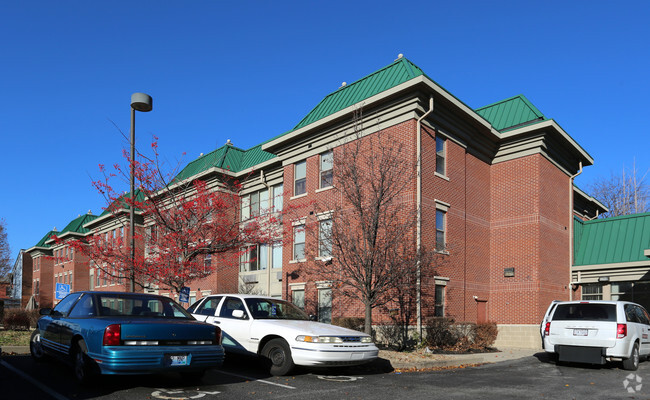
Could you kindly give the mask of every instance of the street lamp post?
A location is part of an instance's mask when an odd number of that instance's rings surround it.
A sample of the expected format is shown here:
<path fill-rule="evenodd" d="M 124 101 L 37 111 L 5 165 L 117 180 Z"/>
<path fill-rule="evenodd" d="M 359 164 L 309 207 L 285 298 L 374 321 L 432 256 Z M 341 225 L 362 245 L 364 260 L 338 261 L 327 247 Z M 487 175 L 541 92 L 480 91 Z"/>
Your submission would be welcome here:
<path fill-rule="evenodd" d="M 134 238 L 135 228 L 134 224 L 135 216 L 134 210 L 135 200 L 135 184 L 134 180 L 135 170 L 135 111 L 148 112 L 152 110 L 152 97 L 143 93 L 133 93 L 131 97 L 131 119 L 130 142 L 130 191 L 132 203 L 129 209 L 129 218 L 130 244 L 131 250 L 130 259 L 131 263 L 130 268 L 130 291 L 135 292 L 135 236 Z"/>

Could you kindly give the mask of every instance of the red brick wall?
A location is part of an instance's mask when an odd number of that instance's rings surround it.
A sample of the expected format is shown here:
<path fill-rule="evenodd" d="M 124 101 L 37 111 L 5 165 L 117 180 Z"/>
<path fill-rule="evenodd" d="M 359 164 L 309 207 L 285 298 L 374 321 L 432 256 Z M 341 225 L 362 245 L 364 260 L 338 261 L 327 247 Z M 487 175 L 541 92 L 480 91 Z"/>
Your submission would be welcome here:
<path fill-rule="evenodd" d="M 568 297 L 568 293 L 564 288 L 568 283 L 570 269 L 568 256 L 569 248 L 569 178 L 542 156 L 537 154 L 493 165 L 492 208 L 492 244 L 491 261 L 493 266 L 490 278 L 492 286 L 491 297 L 488 307 L 491 318 L 501 323 L 522 324 L 538 323 L 551 299 Z M 504 268 L 515 268 L 515 277 L 504 277 Z"/>

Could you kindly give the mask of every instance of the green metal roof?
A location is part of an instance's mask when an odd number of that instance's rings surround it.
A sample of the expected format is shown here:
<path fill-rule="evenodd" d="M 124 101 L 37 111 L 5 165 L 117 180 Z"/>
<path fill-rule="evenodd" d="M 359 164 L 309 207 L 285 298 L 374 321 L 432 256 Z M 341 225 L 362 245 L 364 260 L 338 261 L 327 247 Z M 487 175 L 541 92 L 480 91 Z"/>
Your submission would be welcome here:
<path fill-rule="evenodd" d="M 262 150 L 262 144 L 253 147 L 247 150 L 243 150 L 234 146 L 227 144 L 209 153 L 204 155 L 189 163 L 174 179 L 174 181 L 181 181 L 196 175 L 211 168 L 221 168 L 236 173 L 244 170 L 276 157 L 277 156 Z"/>
<path fill-rule="evenodd" d="M 100 214 L 100 217 L 104 216 L 113 212 L 113 210 L 118 210 L 123 208 L 129 210 L 129 205 L 121 199 L 130 197 L 130 193 L 127 193 L 116 200 Z M 138 189 L 136 189 L 136 201 L 143 201 L 144 197 L 144 193 Z M 83 223 L 87 223 L 93 220 L 91 218 Z M 118 205 L 119 202 L 119 207 Z M 94 217 L 97 218 L 99 217 Z"/>
<path fill-rule="evenodd" d="M 496 103 L 476 109 L 475 111 L 489 122 L 496 130 L 501 131 L 546 120 L 548 119 L 523 95 L 519 95 L 514 97 L 500 101 Z"/>
<path fill-rule="evenodd" d="M 344 86 L 327 96 L 295 126 L 293 130 L 299 129 L 373 96 L 414 78 L 425 74 L 422 70 L 407 59 L 402 57 L 391 64 L 349 85 Z"/>
<path fill-rule="evenodd" d="M 47 244 L 45 243 L 50 240 L 53 235 L 58 235 L 59 233 L 58 231 L 52 230 L 47 233 L 34 247 L 48 248 L 51 246 Z"/>
<path fill-rule="evenodd" d="M 70 222 L 57 236 L 60 236 L 68 232 L 85 234 L 89 232 L 90 230 L 83 227 L 83 225 L 97 218 L 97 216 L 90 214 L 81 215 Z"/>
<path fill-rule="evenodd" d="M 591 265 L 643 261 L 650 261 L 644 254 L 644 249 L 650 249 L 650 213 L 637 214 L 586 221 L 574 219 L 574 265 Z"/>

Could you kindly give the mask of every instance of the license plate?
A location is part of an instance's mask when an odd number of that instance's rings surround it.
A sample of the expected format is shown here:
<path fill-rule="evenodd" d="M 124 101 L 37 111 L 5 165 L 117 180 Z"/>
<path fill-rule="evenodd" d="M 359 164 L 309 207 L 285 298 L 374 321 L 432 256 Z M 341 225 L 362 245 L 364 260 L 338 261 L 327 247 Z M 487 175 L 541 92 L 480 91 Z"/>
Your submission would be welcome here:
<path fill-rule="evenodd" d="M 573 332 L 573 336 L 588 336 L 588 330 L 586 329 L 574 329 Z"/>
<path fill-rule="evenodd" d="M 169 355 L 170 361 L 170 365 L 173 366 L 180 366 L 187 365 L 187 355 Z"/>

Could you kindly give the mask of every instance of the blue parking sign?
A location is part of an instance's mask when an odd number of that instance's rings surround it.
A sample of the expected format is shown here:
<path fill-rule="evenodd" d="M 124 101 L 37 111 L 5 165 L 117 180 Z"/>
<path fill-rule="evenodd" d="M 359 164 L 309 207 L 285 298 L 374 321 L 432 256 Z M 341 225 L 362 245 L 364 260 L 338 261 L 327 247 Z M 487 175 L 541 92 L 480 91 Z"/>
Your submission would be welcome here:
<path fill-rule="evenodd" d="M 64 298 L 69 294 L 70 294 L 71 288 L 70 284 L 56 283 L 56 300 L 60 300 Z"/>
<path fill-rule="evenodd" d="M 179 298 L 179 302 L 189 303 L 189 299 L 190 289 L 189 287 L 183 287 L 180 292 Z"/>

